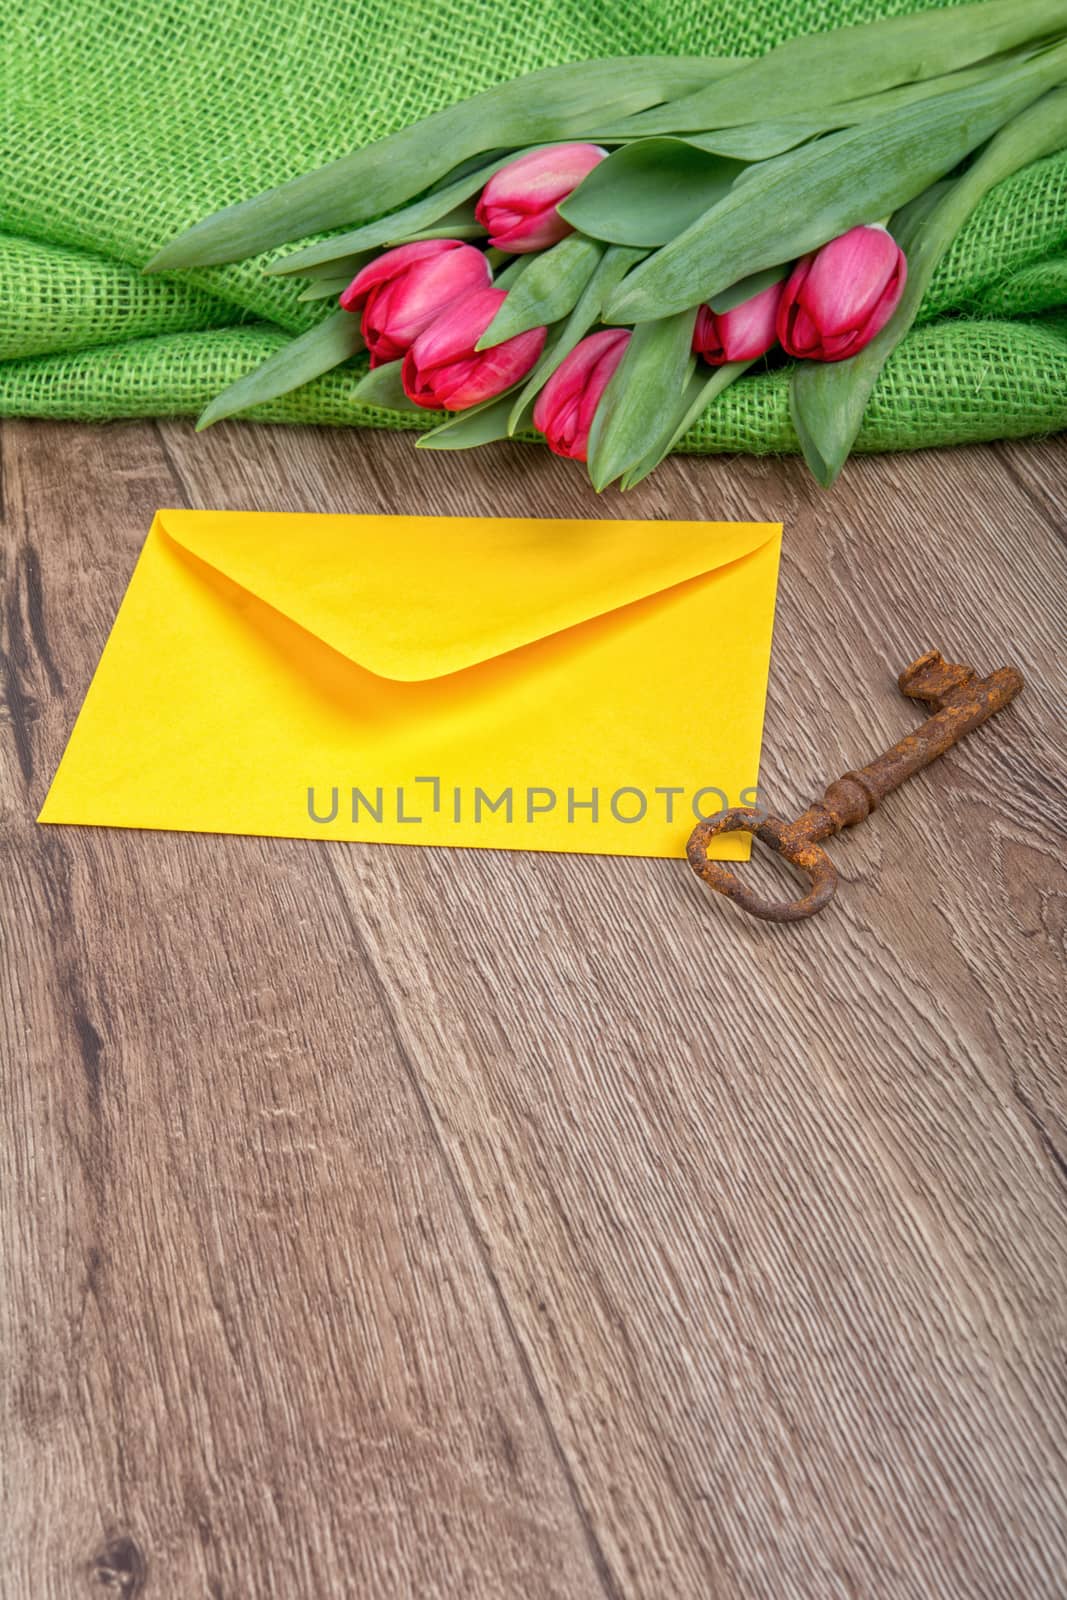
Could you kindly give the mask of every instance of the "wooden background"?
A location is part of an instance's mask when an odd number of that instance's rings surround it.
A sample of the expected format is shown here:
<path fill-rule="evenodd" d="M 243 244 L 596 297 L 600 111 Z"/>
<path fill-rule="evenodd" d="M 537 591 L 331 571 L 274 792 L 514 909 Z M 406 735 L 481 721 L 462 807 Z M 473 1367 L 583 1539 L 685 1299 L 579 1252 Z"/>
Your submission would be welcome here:
<path fill-rule="evenodd" d="M 3 1120 L 0 1195 L 0 1592 L 6 1600 L 94 1597 L 565 1597 L 569 1600 L 1058 1600 L 1067 1593 L 1067 1133 L 1062 1065 L 1064 585 L 1062 441 L 855 462 L 826 497 L 795 462 L 673 461 L 628 500 L 592 497 L 576 470 L 531 447 L 416 457 L 410 437 L 226 425 L 196 439 L 187 423 L 83 426 L 9 423 L 0 431 L 4 573 L 0 744 Z M 786 816 L 915 722 L 894 684 L 899 668 L 930 645 L 987 669 L 1014 659 L 1029 679 L 1023 699 L 831 848 L 844 879 L 836 906 L 799 929 L 757 925 L 707 894 L 682 864 L 36 827 L 40 805 L 157 505 L 286 509 L 783 518 L 787 527 L 766 739 L 764 796 Z"/>

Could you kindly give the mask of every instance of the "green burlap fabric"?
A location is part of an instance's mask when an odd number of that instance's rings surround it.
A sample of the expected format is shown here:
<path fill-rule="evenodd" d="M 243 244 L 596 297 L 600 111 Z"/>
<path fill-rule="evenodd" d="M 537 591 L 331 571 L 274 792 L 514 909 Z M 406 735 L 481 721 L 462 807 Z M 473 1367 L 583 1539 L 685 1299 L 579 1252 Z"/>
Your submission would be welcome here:
<path fill-rule="evenodd" d="M 790 35 L 920 8 L 911 0 L 496 0 L 492 7 L 456 0 L 73 0 L 0 0 L 0 414 L 94 419 L 196 413 L 210 397 L 322 315 L 322 307 L 298 305 L 295 288 L 261 273 L 264 259 L 162 279 L 143 279 L 137 270 L 166 239 L 205 213 L 320 164 L 472 92 L 546 64 L 624 53 L 759 53 Z M 987 197 L 940 267 L 917 327 L 893 357 L 872 400 L 858 447 L 876 451 L 1036 433 L 1067 427 L 1067 156 L 1066 151 L 1018 173 Z M 688 450 L 788 451 L 797 448 L 786 405 L 786 374 L 781 370 L 747 378 L 728 391 L 684 440 Z M 353 404 L 357 362 L 262 410 L 262 419 L 407 428 L 411 419 Z"/>

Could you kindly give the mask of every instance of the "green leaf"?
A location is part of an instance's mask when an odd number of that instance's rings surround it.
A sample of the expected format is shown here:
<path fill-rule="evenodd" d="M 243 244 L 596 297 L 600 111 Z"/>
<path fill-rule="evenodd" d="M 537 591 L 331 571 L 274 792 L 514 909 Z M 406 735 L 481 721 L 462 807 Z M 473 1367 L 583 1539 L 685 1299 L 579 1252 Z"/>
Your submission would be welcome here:
<path fill-rule="evenodd" d="M 716 397 L 753 365 L 754 361 L 725 363 L 709 375 L 706 368 L 702 371 L 697 370 L 689 380 L 671 424 L 644 458 L 623 477 L 620 487 L 624 493 L 633 488 L 653 471 L 671 452 Z"/>
<path fill-rule="evenodd" d="M 623 359 L 612 377 L 597 408 L 590 433 L 588 461 L 590 479 L 598 492 L 641 462 L 648 450 L 650 430 L 665 413 L 673 415 L 695 366 L 691 348 L 696 312 L 690 309 L 672 317 L 644 324 L 635 329 Z"/>
<path fill-rule="evenodd" d="M 573 233 L 549 249 L 527 258 L 530 264 L 516 284 L 509 291 L 492 322 L 475 347 L 480 352 L 530 329 L 555 323 L 571 311 L 596 270 L 604 251 L 603 245 Z"/>
<path fill-rule="evenodd" d="M 502 148 L 489 151 L 482 151 L 451 168 L 429 188 L 428 195 L 432 195 L 442 189 L 450 186 L 468 175 L 482 170 L 486 165 L 499 159 L 509 158 L 514 153 Z"/>
<path fill-rule="evenodd" d="M 593 169 L 557 210 L 568 222 L 592 237 L 629 246 L 659 246 L 673 238 L 726 195 L 744 165 L 696 148 L 692 142 L 673 138 L 655 138 L 624 145 Z"/>
<path fill-rule="evenodd" d="M 348 281 L 355 277 L 362 268 L 378 252 L 372 248 L 364 251 L 334 258 L 320 265 L 308 267 L 303 275 L 315 280 L 322 278 L 332 279 L 343 276 Z"/>
<path fill-rule="evenodd" d="M 908 257 L 917 244 L 923 227 L 929 217 L 953 189 L 955 179 L 942 179 L 892 215 L 887 224 L 888 230 Z"/>
<path fill-rule="evenodd" d="M 739 125 L 686 136 L 692 144 L 701 149 L 750 162 L 759 162 L 786 152 L 822 133 L 851 126 L 921 100 L 991 78 L 1004 69 L 1005 59 L 999 57 L 974 67 L 899 86 L 857 99 L 826 105 L 821 114 L 803 113 L 773 121 Z"/>
<path fill-rule="evenodd" d="M 511 407 L 511 389 L 503 394 L 457 414 L 446 422 L 421 435 L 416 442 L 418 448 L 441 450 L 466 449 L 508 438 L 508 418 Z"/>
<path fill-rule="evenodd" d="M 1067 73 L 1067 45 L 1059 45 L 995 79 L 907 107 L 803 147 L 749 172 L 718 205 L 640 266 L 624 282 L 606 309 L 606 320 L 623 323 L 647 321 L 714 298 L 733 283 L 767 267 L 804 254 L 859 223 L 891 213 L 921 192 Z"/>
<path fill-rule="evenodd" d="M 441 238 L 467 240 L 485 239 L 488 231 L 474 219 L 474 202 L 469 201 L 465 204 L 458 206 L 429 226 L 415 231 L 403 231 L 391 237 L 387 242 L 387 246 Z"/>
<path fill-rule="evenodd" d="M 854 125 L 924 99 L 989 79 L 1026 57 L 1025 53 L 1015 56 L 1000 56 L 982 61 L 978 65 L 833 104 L 828 102 L 817 112 L 797 113 L 791 116 L 686 134 L 687 141 L 696 148 L 749 162 L 759 162 L 791 150 L 819 134 Z M 623 123 L 613 134 L 631 141 L 641 136 L 630 124 Z M 640 126 L 640 117 L 630 120 Z"/>
<path fill-rule="evenodd" d="M 536 258 L 532 255 L 517 255 L 509 258 L 506 264 L 495 274 L 492 287 L 510 290 L 525 273 Z"/>
<path fill-rule="evenodd" d="M 278 351 L 257 369 L 239 379 L 209 403 L 195 425 L 198 432 L 224 418 L 271 400 L 304 384 L 339 365 L 365 348 L 357 318 L 340 309 Z"/>
<path fill-rule="evenodd" d="M 904 85 L 853 100 L 826 105 L 821 112 L 800 113 L 770 121 L 759 121 L 698 132 L 673 130 L 673 134 L 699 150 L 750 163 L 762 162 L 787 152 L 821 134 L 849 127 L 909 104 L 992 78 L 1033 53 L 1032 47 L 1025 52 L 988 59 L 973 67 Z M 626 121 L 613 129 L 602 130 L 596 136 L 601 142 L 633 144 L 644 136 Z"/>
<path fill-rule="evenodd" d="M 594 273 L 566 322 L 550 339 L 540 359 L 513 402 L 508 420 L 508 434 L 514 434 L 524 421 L 525 414 L 541 389 L 567 356 L 599 319 L 606 300 L 628 270 L 645 256 L 646 251 L 611 245 L 605 252 Z"/>
<path fill-rule="evenodd" d="M 371 368 L 352 391 L 352 399 L 359 404 L 412 413 L 424 412 L 425 408 L 420 407 L 410 400 L 403 389 L 401 379 L 402 359 Z"/>
<path fill-rule="evenodd" d="M 530 73 L 442 110 L 382 140 L 202 220 L 167 244 L 149 264 L 148 270 L 161 271 L 238 260 L 312 233 L 362 222 L 396 209 L 457 166 L 482 152 L 569 139 L 587 132 L 599 121 L 618 119 L 691 91 L 712 80 L 722 63 L 711 57 L 634 56 L 573 63 Z"/>
<path fill-rule="evenodd" d="M 731 127 L 700 134 L 685 134 L 686 141 L 699 150 L 746 162 L 760 162 L 790 150 L 819 134 L 847 124 L 848 118 L 833 119 L 809 117 Z"/>
<path fill-rule="evenodd" d="M 709 302 L 711 310 L 717 314 L 723 314 L 761 293 L 776 283 L 784 281 L 791 271 L 793 263 L 788 262 L 766 268 L 743 279 L 720 292 Z"/>
<path fill-rule="evenodd" d="M 1020 168 L 1067 145 L 1067 88 L 1050 93 L 1007 124 L 958 180 L 937 185 L 892 220 L 892 231 L 908 257 L 908 275 L 904 293 L 890 321 L 867 347 L 848 360 L 836 363 L 798 362 L 791 379 L 790 408 L 806 460 L 820 485 L 830 487 L 841 471 L 859 431 L 867 403 L 887 359 L 912 326 L 935 269 L 973 210 L 990 189 Z"/>
<path fill-rule="evenodd" d="M 351 280 L 348 276 L 337 278 L 321 278 L 317 280 L 297 297 L 299 303 L 315 302 L 331 298 L 336 299 L 348 286 Z"/>
<path fill-rule="evenodd" d="M 316 243 L 270 263 L 265 269 L 268 275 L 307 275 L 316 270 L 327 271 L 336 259 L 349 257 L 353 252 L 370 253 L 386 245 L 406 242 L 436 226 L 479 190 L 493 173 L 527 151 L 517 151 L 462 177 L 454 183 L 412 204 L 361 227 Z"/>
<path fill-rule="evenodd" d="M 476 242 L 487 237 L 486 230 L 478 223 L 461 223 L 455 224 L 439 225 L 407 235 L 403 239 L 389 240 L 387 249 L 398 245 L 437 239 L 445 239 Z"/>
<path fill-rule="evenodd" d="M 686 99 L 630 117 L 626 131 L 648 135 L 724 128 L 753 122 L 753 111 L 771 107 L 775 118 L 806 111 L 824 112 L 826 107 L 892 87 L 938 76 L 1064 29 L 1063 0 L 986 0 L 966 7 L 921 12 L 791 39 L 719 82 L 695 92 Z"/>

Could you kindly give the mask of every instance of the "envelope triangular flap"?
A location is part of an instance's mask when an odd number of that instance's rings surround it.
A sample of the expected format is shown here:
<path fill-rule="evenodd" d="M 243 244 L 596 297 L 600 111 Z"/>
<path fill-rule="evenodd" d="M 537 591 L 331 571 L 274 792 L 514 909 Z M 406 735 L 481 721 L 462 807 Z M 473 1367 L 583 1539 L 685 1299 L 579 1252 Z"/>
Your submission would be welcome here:
<path fill-rule="evenodd" d="M 780 530 L 777 524 L 736 522 L 589 520 L 222 512 L 163 509 L 156 524 L 180 546 L 353 661 L 381 677 L 415 682 L 456 672 L 614 610 L 752 554 Z"/>

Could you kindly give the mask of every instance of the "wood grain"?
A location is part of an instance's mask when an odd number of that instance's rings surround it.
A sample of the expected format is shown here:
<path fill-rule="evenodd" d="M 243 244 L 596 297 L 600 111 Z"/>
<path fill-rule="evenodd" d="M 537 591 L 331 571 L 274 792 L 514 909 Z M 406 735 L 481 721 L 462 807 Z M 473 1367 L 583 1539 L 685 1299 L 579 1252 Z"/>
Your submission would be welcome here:
<path fill-rule="evenodd" d="M 596 1593 L 596 1561 L 568 1475 L 437 1138 L 380 983 L 323 854 L 309 846 L 35 829 L 32 811 L 83 691 L 154 506 L 176 499 L 176 486 L 151 428 L 73 432 L 5 429 L 5 529 L 9 554 L 5 763 L 5 1015 L 4 1350 L 6 1509 L 0 1533 L 0 1592 L 63 1596 L 105 1589 L 177 1596 Z"/>
<path fill-rule="evenodd" d="M 751 1597 L 1058 1597 L 1066 1592 L 1067 1109 L 1063 1086 L 1062 955 L 1064 928 L 1062 441 L 858 461 L 827 497 L 791 462 L 673 460 L 632 497 L 592 496 L 571 467 L 534 448 L 416 456 L 409 437 L 224 425 L 197 439 L 185 423 L 83 427 L 4 425 L 5 608 L 2 755 L 5 1115 L 1 1353 L 6 1411 L 0 1593 L 212 1595 Z M 683 864 L 35 829 L 40 802 L 156 504 L 338 510 L 782 518 L 787 527 L 766 736 L 764 798 L 784 815 L 913 723 L 895 673 L 929 644 L 988 668 L 1015 659 L 1029 680 L 1020 702 L 831 847 L 844 879 L 835 908 L 801 930 L 751 924 L 707 896 Z"/>

